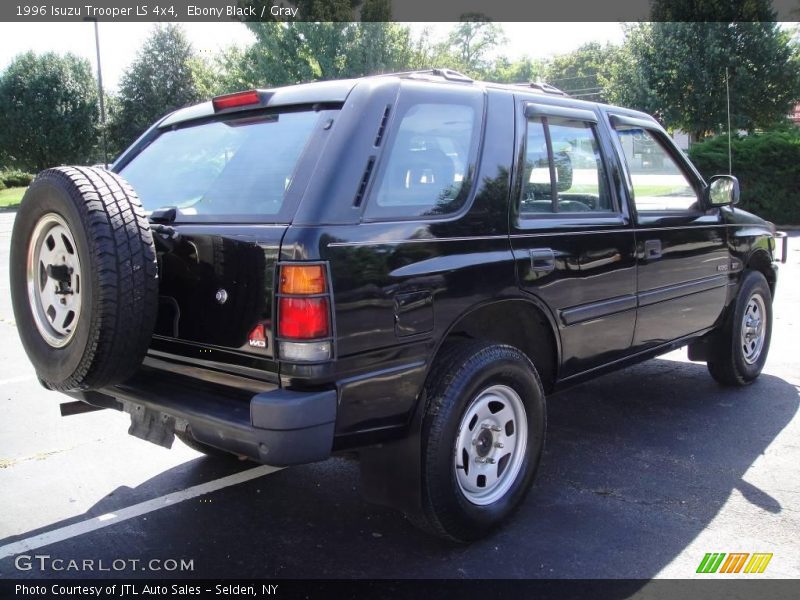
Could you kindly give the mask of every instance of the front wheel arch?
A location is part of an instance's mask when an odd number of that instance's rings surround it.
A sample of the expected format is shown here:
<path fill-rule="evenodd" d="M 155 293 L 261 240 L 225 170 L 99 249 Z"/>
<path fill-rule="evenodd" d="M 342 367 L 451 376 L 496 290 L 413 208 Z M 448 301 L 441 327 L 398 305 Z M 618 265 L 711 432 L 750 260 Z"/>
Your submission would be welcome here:
<path fill-rule="evenodd" d="M 758 248 L 749 256 L 745 264 L 745 270 L 742 274 L 740 281 L 741 283 L 747 270 L 760 272 L 766 278 L 772 296 L 774 299 L 776 288 L 777 278 L 776 273 L 772 266 L 773 261 L 766 250 Z"/>

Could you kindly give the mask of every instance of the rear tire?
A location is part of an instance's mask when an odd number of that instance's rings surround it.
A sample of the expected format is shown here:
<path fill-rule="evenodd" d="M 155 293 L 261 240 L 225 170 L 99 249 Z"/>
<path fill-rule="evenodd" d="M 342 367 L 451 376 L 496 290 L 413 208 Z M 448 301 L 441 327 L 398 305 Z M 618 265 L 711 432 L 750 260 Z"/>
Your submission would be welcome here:
<path fill-rule="evenodd" d="M 467 542 L 485 536 L 510 516 L 525 498 L 537 470 L 543 447 L 546 419 L 544 390 L 535 368 L 525 354 L 513 347 L 469 341 L 457 344 L 445 350 L 436 363 L 425 388 L 427 402 L 422 431 L 422 482 L 424 521 L 414 523 L 440 537 L 459 542 Z"/>
<path fill-rule="evenodd" d="M 772 298 L 769 286 L 764 276 L 758 271 L 745 271 L 741 285 L 732 311 L 722 328 L 712 337 L 707 364 L 710 373 L 717 382 L 724 386 L 740 387 L 751 384 L 760 374 L 767 358 L 771 338 L 772 320 Z"/>
<path fill-rule="evenodd" d="M 91 167 L 60 167 L 41 172 L 26 192 L 14 223 L 10 255 L 10 287 L 17 328 L 25 350 L 44 386 L 59 391 L 95 389 L 123 382 L 139 367 L 151 340 L 157 309 L 158 288 L 156 254 L 151 231 L 138 197 L 124 180 L 111 172 Z"/>

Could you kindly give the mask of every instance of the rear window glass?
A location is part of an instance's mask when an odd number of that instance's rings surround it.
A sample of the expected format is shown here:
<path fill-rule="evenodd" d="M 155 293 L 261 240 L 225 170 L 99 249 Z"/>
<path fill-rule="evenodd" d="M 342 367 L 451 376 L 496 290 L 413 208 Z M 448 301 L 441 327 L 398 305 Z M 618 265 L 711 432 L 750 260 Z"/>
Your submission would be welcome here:
<path fill-rule="evenodd" d="M 286 193 L 292 182 L 298 161 L 320 117 L 319 112 L 304 111 L 254 116 L 205 123 L 164 132 L 122 169 L 121 173 L 134 187 L 147 211 L 168 207 L 177 207 L 177 221 L 206 221 L 218 218 L 252 217 L 282 219 L 286 217 L 284 207 Z"/>
<path fill-rule="evenodd" d="M 408 217 L 454 213 L 464 204 L 470 188 L 472 163 L 476 148 L 478 121 L 478 113 L 473 105 L 451 103 L 419 103 L 408 106 L 391 138 L 386 163 L 381 170 L 379 180 L 366 211 L 367 217 Z"/>

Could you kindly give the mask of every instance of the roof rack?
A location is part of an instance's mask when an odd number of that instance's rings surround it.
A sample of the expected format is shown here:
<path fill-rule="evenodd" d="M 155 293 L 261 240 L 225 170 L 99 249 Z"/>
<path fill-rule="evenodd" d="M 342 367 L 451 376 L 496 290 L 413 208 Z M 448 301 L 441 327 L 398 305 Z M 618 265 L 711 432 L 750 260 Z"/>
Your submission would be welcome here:
<path fill-rule="evenodd" d="M 468 76 L 454 70 L 446 68 L 433 68 L 429 69 L 405 71 L 401 72 L 387 73 L 379 76 L 407 77 L 407 78 L 423 76 L 427 76 L 440 77 L 449 81 L 467 83 L 473 83 L 476 81 Z M 495 85 L 501 85 L 522 86 L 536 89 L 545 93 L 564 96 L 568 96 L 568 94 L 552 85 L 539 81 L 535 82 L 525 82 L 508 84 L 504 84 L 489 82 Z"/>
<path fill-rule="evenodd" d="M 532 88 L 537 89 L 543 92 L 558 95 L 565 96 L 569 95 L 567 93 L 552 85 L 539 81 L 535 82 L 529 82 L 515 83 L 510 85 L 528 87 Z"/>
<path fill-rule="evenodd" d="M 425 75 L 430 75 L 443 78 L 449 81 L 468 83 L 474 83 L 473 79 L 463 74 L 451 69 L 445 68 L 430 68 L 432 69 L 415 70 L 382 74 L 382 76 L 409 77 Z"/>

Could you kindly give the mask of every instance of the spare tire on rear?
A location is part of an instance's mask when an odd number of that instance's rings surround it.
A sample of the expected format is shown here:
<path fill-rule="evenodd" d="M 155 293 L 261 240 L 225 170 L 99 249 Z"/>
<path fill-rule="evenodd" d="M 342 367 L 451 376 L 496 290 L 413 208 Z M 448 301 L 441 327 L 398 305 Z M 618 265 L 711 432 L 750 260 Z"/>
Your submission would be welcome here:
<path fill-rule="evenodd" d="M 10 250 L 10 284 L 13 308 L 20 338 L 41 382 L 50 389 L 62 391 L 90 390 L 123 382 L 133 374 L 141 363 L 151 340 L 157 311 L 158 289 L 156 254 L 151 230 L 140 201 L 130 185 L 117 175 L 99 168 L 85 167 L 58 167 L 41 172 L 27 190 L 15 219 Z"/>

